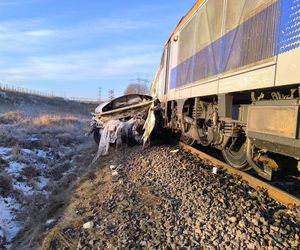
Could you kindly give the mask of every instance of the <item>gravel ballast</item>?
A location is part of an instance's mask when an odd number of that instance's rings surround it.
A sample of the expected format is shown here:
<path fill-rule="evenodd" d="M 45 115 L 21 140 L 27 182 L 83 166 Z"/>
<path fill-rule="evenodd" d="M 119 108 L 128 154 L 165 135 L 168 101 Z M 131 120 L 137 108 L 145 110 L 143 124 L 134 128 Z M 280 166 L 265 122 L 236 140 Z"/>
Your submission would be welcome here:
<path fill-rule="evenodd" d="M 299 208 L 287 209 L 267 196 L 266 191 L 257 191 L 248 186 L 245 182 L 220 170 L 213 170 L 212 164 L 183 151 L 177 151 L 175 146 L 156 146 L 143 151 L 141 147 L 134 147 L 118 154 L 111 163 L 117 167 L 112 170 L 109 165 L 99 169 L 95 170 L 95 176 L 80 191 L 74 211 L 74 217 L 77 222 L 64 218 L 47 238 L 50 248 L 57 249 L 66 247 L 65 242 L 76 242 L 77 249 L 299 249 L 300 245 L 299 236 L 300 231 Z M 62 241 L 53 231 L 58 231 L 66 238 Z"/>

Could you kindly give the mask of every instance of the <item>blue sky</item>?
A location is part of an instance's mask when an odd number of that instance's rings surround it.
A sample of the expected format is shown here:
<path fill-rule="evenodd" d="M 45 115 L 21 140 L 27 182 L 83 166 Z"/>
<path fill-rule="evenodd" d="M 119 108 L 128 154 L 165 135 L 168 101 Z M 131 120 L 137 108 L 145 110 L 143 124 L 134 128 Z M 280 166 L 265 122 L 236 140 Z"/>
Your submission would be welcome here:
<path fill-rule="evenodd" d="M 114 89 L 116 96 L 122 94 L 128 83 L 140 73 L 142 77 L 151 80 L 158 66 L 163 46 L 174 28 L 183 15 L 191 8 L 195 0 L 152 0 L 146 1 L 136 0 L 9 0 L 0 0 L 0 82 L 48 92 L 53 92 L 59 95 L 65 94 L 69 97 L 98 98 L 98 88 L 102 87 L 102 98 L 107 98 L 108 89 Z"/>

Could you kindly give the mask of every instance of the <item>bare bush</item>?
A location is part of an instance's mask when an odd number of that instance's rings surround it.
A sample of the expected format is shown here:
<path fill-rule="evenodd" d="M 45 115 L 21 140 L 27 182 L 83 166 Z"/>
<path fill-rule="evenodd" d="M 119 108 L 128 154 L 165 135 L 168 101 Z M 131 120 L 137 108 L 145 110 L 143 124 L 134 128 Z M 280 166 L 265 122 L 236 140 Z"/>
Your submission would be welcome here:
<path fill-rule="evenodd" d="M 27 204 L 27 208 L 29 208 L 25 211 L 21 211 L 23 212 L 18 215 L 18 219 L 25 221 L 26 219 L 32 221 L 32 222 L 36 222 L 39 218 L 37 218 L 43 214 L 43 210 L 46 208 L 47 204 L 47 196 L 46 198 L 43 194 L 37 193 L 34 194 L 26 197 L 25 198 L 25 203 Z"/>
<path fill-rule="evenodd" d="M 27 165 L 24 169 L 23 167 L 21 174 L 26 177 L 29 178 L 33 178 L 41 175 L 41 171 L 38 169 L 30 165 L 28 167 Z"/>
<path fill-rule="evenodd" d="M 64 162 L 51 167 L 48 171 L 47 176 L 52 179 L 56 181 L 61 179 L 62 178 L 64 173 L 69 170 L 72 166 L 69 162 Z"/>
<path fill-rule="evenodd" d="M 28 158 L 23 155 L 22 152 L 22 148 L 18 144 L 12 148 L 12 159 L 15 161 L 25 163 L 29 163 Z"/>
<path fill-rule="evenodd" d="M 74 136 L 73 136 L 69 133 L 64 133 L 62 134 L 58 134 L 55 138 L 59 140 L 60 143 L 64 145 L 68 145 L 72 143 L 73 141 L 74 143 Z"/>
<path fill-rule="evenodd" d="M 14 135 L 8 134 L 2 134 L 1 136 L 0 145 L 2 146 L 9 147 L 13 147 L 15 145 L 23 143 L 18 139 L 13 136 Z"/>
<path fill-rule="evenodd" d="M 0 195 L 5 197 L 10 194 L 13 190 L 12 182 L 12 178 L 8 175 L 4 173 L 0 173 Z"/>
<path fill-rule="evenodd" d="M 0 172 L 1 170 L 1 169 L 7 167 L 8 166 L 8 162 L 5 160 L 1 158 L 3 157 L 0 157 Z"/>

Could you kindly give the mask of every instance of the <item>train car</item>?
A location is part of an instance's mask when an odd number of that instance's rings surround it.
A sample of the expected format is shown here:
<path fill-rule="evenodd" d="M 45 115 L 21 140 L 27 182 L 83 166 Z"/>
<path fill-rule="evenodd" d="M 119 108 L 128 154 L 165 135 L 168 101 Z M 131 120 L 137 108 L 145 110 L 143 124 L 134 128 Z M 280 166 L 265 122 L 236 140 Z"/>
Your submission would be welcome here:
<path fill-rule="evenodd" d="M 271 179 L 273 170 L 278 169 L 278 164 L 269 156 L 277 154 L 285 155 L 300 161 L 300 124 L 299 120 L 300 90 L 300 0 L 198 0 L 194 6 L 180 22 L 165 45 L 159 68 L 152 85 L 153 94 L 157 96 L 164 110 L 164 126 L 180 133 L 182 140 L 188 144 L 198 143 L 207 146 L 212 146 L 221 150 L 226 161 L 237 169 L 244 170 L 251 168 L 255 169 L 259 175 L 267 179 Z"/>

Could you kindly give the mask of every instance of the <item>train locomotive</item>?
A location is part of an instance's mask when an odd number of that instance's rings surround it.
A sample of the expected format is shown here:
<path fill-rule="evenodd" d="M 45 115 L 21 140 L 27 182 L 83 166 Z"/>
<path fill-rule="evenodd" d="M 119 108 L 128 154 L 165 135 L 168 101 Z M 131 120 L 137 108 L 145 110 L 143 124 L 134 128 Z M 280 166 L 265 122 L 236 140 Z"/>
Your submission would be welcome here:
<path fill-rule="evenodd" d="M 300 0 L 198 0 L 185 17 L 181 20 L 164 47 L 159 68 L 151 87 L 153 93 L 160 101 L 163 110 L 164 126 L 181 134 L 181 140 L 188 144 L 197 144 L 214 147 L 222 151 L 225 160 L 234 167 L 240 170 L 246 170 L 252 167 L 261 176 L 267 179 L 271 179 L 273 171 L 279 167 L 271 156 L 277 154 L 288 156 L 299 162 L 300 158 L 300 124 L 299 120 L 300 92 Z"/>

